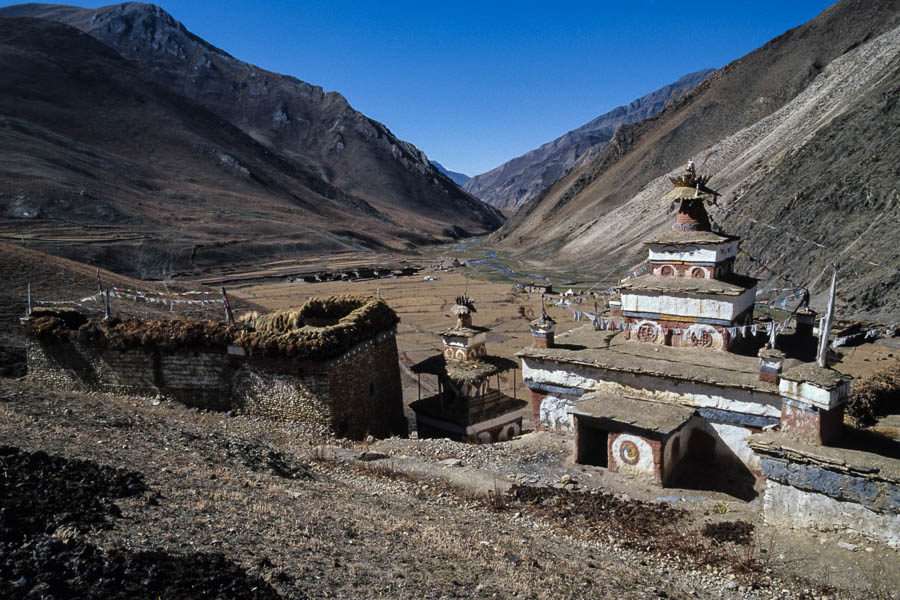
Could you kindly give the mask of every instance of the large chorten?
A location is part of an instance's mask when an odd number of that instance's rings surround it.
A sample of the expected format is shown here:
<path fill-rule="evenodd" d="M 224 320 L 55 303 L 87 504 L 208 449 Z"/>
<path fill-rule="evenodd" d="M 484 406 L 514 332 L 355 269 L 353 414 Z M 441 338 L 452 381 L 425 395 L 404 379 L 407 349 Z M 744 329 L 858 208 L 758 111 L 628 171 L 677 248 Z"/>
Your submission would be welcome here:
<path fill-rule="evenodd" d="M 671 178 L 674 187 L 662 200 L 678 204 L 678 212 L 670 231 L 646 240 L 649 251 L 650 273 L 619 284 L 623 316 L 628 325 L 627 335 L 630 339 L 674 346 L 696 346 L 728 349 L 735 337 L 728 330 L 751 322 L 756 293 L 756 279 L 734 273 L 734 262 L 738 252 L 739 238 L 713 231 L 706 208 L 706 202 L 714 203 L 718 194 L 706 186 L 710 176 L 697 175 L 693 162 L 689 162 L 683 176 Z"/>

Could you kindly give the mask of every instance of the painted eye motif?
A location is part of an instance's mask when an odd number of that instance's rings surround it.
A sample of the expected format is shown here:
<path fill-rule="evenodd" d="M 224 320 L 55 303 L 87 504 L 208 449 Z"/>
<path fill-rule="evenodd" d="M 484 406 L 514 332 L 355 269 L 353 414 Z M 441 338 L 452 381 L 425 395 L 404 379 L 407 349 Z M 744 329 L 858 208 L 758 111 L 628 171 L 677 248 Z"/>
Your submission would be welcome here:
<path fill-rule="evenodd" d="M 637 463 L 640 457 L 638 448 L 634 442 L 630 441 L 626 441 L 621 444 L 619 452 L 621 458 L 626 464 L 633 465 Z"/>

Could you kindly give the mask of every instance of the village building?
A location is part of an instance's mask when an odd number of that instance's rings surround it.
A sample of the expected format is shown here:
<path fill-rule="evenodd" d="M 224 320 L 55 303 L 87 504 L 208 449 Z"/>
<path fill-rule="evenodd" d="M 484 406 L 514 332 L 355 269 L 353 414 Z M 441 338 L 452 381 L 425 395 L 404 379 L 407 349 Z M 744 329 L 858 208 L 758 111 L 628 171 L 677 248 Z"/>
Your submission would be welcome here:
<path fill-rule="evenodd" d="M 36 311 L 25 320 L 29 376 L 36 381 L 69 391 L 96 391 L 164 398 L 195 407 L 304 422 L 319 431 L 353 439 L 408 434 L 403 409 L 396 337 L 397 314 L 381 300 L 353 295 L 311 299 L 299 308 L 262 315 L 251 313 L 239 319 L 238 326 L 188 319 L 154 321 L 90 318 L 71 310 Z"/>
<path fill-rule="evenodd" d="M 531 294 L 549 295 L 554 293 L 552 287 L 552 283 L 538 283 L 531 281 L 526 284 L 522 285 L 522 287 L 526 293 Z"/>
<path fill-rule="evenodd" d="M 458 317 L 455 326 L 440 333 L 443 343 L 443 352 L 410 367 L 420 378 L 423 373 L 437 377 L 438 392 L 431 396 L 421 399 L 421 385 L 419 399 L 411 404 L 416 416 L 417 429 L 419 438 L 444 438 L 479 443 L 502 441 L 512 438 L 521 432 L 526 401 L 511 397 L 500 391 L 500 379 L 503 373 L 517 369 L 517 362 L 508 359 L 489 355 L 486 346 L 488 328 L 472 325 L 472 314 L 476 312 L 473 299 L 460 295 L 450 311 Z"/>

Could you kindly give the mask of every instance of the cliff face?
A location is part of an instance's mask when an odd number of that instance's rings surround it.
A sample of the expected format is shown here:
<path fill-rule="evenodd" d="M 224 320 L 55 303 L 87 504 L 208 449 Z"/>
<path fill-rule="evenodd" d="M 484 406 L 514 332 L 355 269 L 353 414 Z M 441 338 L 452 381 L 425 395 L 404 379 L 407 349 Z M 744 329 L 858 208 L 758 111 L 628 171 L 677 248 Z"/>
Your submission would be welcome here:
<path fill-rule="evenodd" d="M 446 227 L 477 233 L 493 230 L 503 222 L 501 214 L 468 195 L 431 165 L 425 154 L 411 144 L 395 137 L 384 125 L 354 110 L 339 93 L 326 91 L 292 77 L 267 71 L 239 60 L 194 35 L 165 11 L 154 5 L 128 3 L 91 10 L 68 6 L 28 4 L 0 9 L 0 16 L 26 16 L 58 21 L 80 29 L 109 46 L 140 68 L 145 74 L 172 91 L 198 103 L 251 136 L 264 147 L 294 162 L 298 167 L 347 194 L 363 199 L 395 222 L 419 227 L 423 233 L 441 235 L 440 221 Z"/>
<path fill-rule="evenodd" d="M 464 189 L 491 205 L 504 210 L 515 210 L 584 161 L 587 156 L 600 150 L 612 137 L 619 126 L 634 123 L 656 115 L 663 110 L 666 104 L 697 85 L 712 73 L 714 69 L 705 69 L 685 76 L 678 80 L 638 99 L 625 106 L 621 106 L 560 137 L 485 173 L 476 176 L 463 183 Z"/>
<path fill-rule="evenodd" d="M 900 317 L 900 294 L 890 293 L 899 285 L 900 256 L 889 248 L 897 246 L 900 217 L 897 194 L 899 133 L 897 122 L 898 91 L 896 65 L 900 55 L 900 2 L 845 0 L 825 10 L 817 18 L 774 39 L 752 53 L 724 67 L 656 117 L 620 129 L 598 155 L 557 182 L 517 212 L 492 238 L 500 245 L 547 264 L 564 264 L 590 270 L 637 262 L 645 256 L 641 241 L 652 233 L 669 228 L 672 217 L 659 200 L 670 187 L 667 177 L 678 173 L 691 158 L 702 172 L 714 175 L 709 185 L 723 194 L 712 216 L 722 228 L 744 236 L 743 249 L 769 267 L 765 270 L 749 259 L 738 267 L 763 279 L 762 290 L 791 287 L 781 275 L 812 290 L 815 302 L 826 286 L 825 269 L 833 262 L 839 264 L 839 314 L 891 320 Z"/>

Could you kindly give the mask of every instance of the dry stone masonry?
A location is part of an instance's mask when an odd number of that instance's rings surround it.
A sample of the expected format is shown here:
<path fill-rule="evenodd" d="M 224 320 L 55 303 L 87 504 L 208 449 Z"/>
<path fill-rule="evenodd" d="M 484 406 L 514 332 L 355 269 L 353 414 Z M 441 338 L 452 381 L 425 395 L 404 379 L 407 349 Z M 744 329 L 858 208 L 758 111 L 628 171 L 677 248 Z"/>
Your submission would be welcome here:
<path fill-rule="evenodd" d="M 235 411 L 275 419 L 296 420 L 324 427 L 337 436 L 361 439 L 369 435 L 383 437 L 408 432 L 403 412 L 395 326 L 398 317 L 382 301 L 364 298 L 344 297 L 327 299 L 313 298 L 298 310 L 245 318 L 244 330 L 208 322 L 145 322 L 133 320 L 89 320 L 76 313 L 55 311 L 38 312 L 25 322 L 30 334 L 26 345 L 31 378 L 57 388 L 165 397 L 198 408 Z"/>

